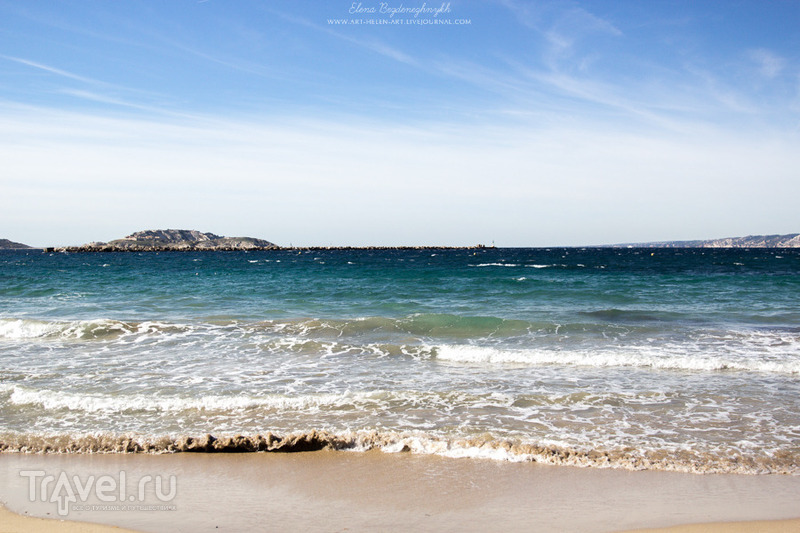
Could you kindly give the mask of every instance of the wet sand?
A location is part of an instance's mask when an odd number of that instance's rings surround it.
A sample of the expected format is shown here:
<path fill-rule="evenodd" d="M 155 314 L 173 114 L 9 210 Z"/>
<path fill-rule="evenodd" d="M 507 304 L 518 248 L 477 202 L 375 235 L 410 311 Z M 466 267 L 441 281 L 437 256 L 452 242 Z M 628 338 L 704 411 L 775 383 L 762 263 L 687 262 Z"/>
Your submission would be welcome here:
<path fill-rule="evenodd" d="M 83 522 L 65 521 L 37 518 L 14 513 L 0 506 L 0 533 L 17 533 L 21 532 L 44 533 L 52 532 L 63 533 L 126 533 L 132 531 L 114 526 L 108 526 Z"/>
<path fill-rule="evenodd" d="M 115 525 L 141 531 L 282 531 L 293 529 L 308 531 L 388 531 L 405 530 L 450 531 L 566 531 L 605 532 L 704 523 L 675 531 L 749 531 L 800 531 L 800 521 L 751 524 L 706 524 L 712 522 L 779 520 L 800 517 L 800 476 L 697 475 L 664 472 L 577 468 L 400 454 L 324 452 L 296 453 L 133 455 L 48 455 L 0 454 L 0 500 L 9 510 L 30 516 Z M 64 474 L 59 494 L 74 493 L 66 516 L 59 516 L 57 499 L 52 493 Z M 105 485 L 97 492 L 99 479 L 116 481 L 116 486 Z M 167 480 L 175 475 L 175 492 L 170 495 Z M 161 493 L 155 494 L 155 479 L 164 481 Z M 41 481 L 51 475 L 51 482 L 42 492 Z M 13 531 L 4 519 L 0 531 Z"/>
<path fill-rule="evenodd" d="M 631 531 L 624 533 L 797 533 L 800 529 L 800 519 L 794 519 L 792 520 L 768 521 L 716 522 L 718 523 L 705 523 L 676 526 L 665 528 L 647 529 Z"/>

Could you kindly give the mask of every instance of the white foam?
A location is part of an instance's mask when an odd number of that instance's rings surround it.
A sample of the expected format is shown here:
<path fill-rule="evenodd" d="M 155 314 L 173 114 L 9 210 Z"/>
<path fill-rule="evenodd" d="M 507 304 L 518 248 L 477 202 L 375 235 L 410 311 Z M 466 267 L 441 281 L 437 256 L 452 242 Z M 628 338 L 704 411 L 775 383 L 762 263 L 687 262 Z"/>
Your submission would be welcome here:
<path fill-rule="evenodd" d="M 52 322 L 24 319 L 0 319 L 0 338 L 11 339 L 30 339 L 56 336 L 67 338 L 83 338 L 105 332 L 115 332 L 124 333 L 131 330 L 124 322 L 103 319 L 62 322 Z"/>
<path fill-rule="evenodd" d="M 147 321 L 136 324 L 109 319 L 79 320 L 71 321 L 47 321 L 27 319 L 0 319 L 0 339 L 18 340 L 44 338 L 82 339 L 101 337 L 107 335 L 122 335 L 133 334 L 143 338 L 148 336 L 165 334 L 186 333 L 193 331 L 192 326 L 177 324 L 172 324 L 154 321 Z"/>
<path fill-rule="evenodd" d="M 31 320 L 13 319 L 0 319 L 0 338 L 11 339 L 23 339 L 43 337 L 50 335 L 59 330 L 60 326 L 55 323 Z"/>
<path fill-rule="evenodd" d="M 408 436 L 399 437 L 397 441 L 382 446 L 381 450 L 387 453 L 396 453 L 404 451 L 409 451 L 416 454 L 437 455 L 453 458 L 489 459 L 498 461 L 523 462 L 532 460 L 532 455 L 524 453 L 515 453 L 509 449 L 497 446 L 481 446 L 449 440 L 426 437 Z"/>
<path fill-rule="evenodd" d="M 14 386 L 9 401 L 16 405 L 39 405 L 48 410 L 62 410 L 81 411 L 89 413 L 98 412 L 156 411 L 165 412 L 177 412 L 189 410 L 199 410 L 229 412 L 256 408 L 283 411 L 313 411 L 321 408 L 356 403 L 375 403 L 384 394 L 380 391 L 359 393 L 346 392 L 337 394 L 316 394 L 289 396 L 279 395 L 251 396 L 246 395 L 234 396 L 207 396 L 199 398 L 161 397 L 138 395 L 115 396 L 104 394 L 79 394 L 48 390 L 34 390 L 20 386 Z"/>
<path fill-rule="evenodd" d="M 781 358 L 737 357 L 733 353 L 728 356 L 716 354 L 685 353 L 686 347 L 677 346 L 672 353 L 668 346 L 655 348 L 640 346 L 594 350 L 510 349 L 470 345 L 442 345 L 431 348 L 437 360 L 474 364 L 500 364 L 555 365 L 599 367 L 642 367 L 668 370 L 717 371 L 729 370 L 787 374 L 800 374 L 800 355 L 798 346 L 794 345 L 794 353 L 784 354 Z"/>

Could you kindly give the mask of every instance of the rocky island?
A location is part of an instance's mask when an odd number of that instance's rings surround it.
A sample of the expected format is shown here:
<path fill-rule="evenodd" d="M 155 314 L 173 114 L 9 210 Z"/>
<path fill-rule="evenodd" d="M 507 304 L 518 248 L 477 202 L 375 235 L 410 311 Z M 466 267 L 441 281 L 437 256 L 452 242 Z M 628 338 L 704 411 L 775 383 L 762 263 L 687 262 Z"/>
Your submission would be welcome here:
<path fill-rule="evenodd" d="M 108 242 L 93 242 L 78 246 L 72 246 L 45 248 L 45 252 L 150 252 L 173 251 L 242 251 L 281 250 L 316 251 L 327 250 L 430 250 L 487 248 L 481 244 L 467 247 L 459 246 L 323 246 L 283 247 L 268 241 L 251 237 L 226 237 L 194 230 L 166 229 L 168 230 L 145 230 L 134 233 L 126 237 Z"/>
<path fill-rule="evenodd" d="M 276 249 L 280 247 L 266 240 L 249 237 L 226 237 L 194 230 L 184 230 L 168 229 L 166 230 L 147 230 L 136 232 L 123 238 L 107 242 L 94 242 L 79 246 L 58 247 L 47 251 L 66 252 L 107 252 L 176 251 L 224 251 L 261 250 Z"/>
<path fill-rule="evenodd" d="M 488 246 L 481 244 L 470 246 L 297 246 L 283 247 L 266 240 L 250 237 L 226 237 L 194 230 L 165 229 L 167 230 L 147 230 L 136 232 L 123 238 L 107 242 L 94 242 L 78 246 L 45 248 L 45 252 L 126 252 L 195 251 L 245 251 L 278 250 L 319 251 L 326 250 L 429 250 L 494 248 L 494 245 Z M 631 243 L 604 245 L 599 247 L 626 248 L 800 248 L 800 233 L 780 235 L 754 235 L 705 240 L 669 241 Z M 31 247 L 0 238 L 0 249 L 31 249 Z"/>

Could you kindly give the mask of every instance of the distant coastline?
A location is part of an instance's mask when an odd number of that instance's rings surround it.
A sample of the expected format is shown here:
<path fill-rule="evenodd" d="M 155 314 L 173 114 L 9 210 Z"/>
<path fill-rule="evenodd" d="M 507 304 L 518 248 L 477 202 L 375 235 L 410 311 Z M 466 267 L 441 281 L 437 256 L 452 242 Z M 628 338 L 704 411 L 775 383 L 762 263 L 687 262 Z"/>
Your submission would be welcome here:
<path fill-rule="evenodd" d="M 751 235 L 743 237 L 731 237 L 725 238 L 704 240 L 670 241 L 620 244 L 610 245 L 612 247 L 623 247 L 672 248 L 800 248 L 800 234 L 796 233 L 795 234 L 773 235 Z"/>
<path fill-rule="evenodd" d="M 470 246 L 425 245 L 375 246 L 281 246 L 267 240 L 251 237 L 226 237 L 194 230 L 146 230 L 137 232 L 122 238 L 107 242 L 93 242 L 76 246 L 33 247 L 6 239 L 0 239 L 0 250 L 43 250 L 47 252 L 84 253 L 111 252 L 156 252 L 179 251 L 238 251 L 293 250 L 299 251 L 350 250 L 445 250 L 494 248 L 494 245 L 477 244 Z M 800 248 L 800 233 L 777 235 L 753 235 L 703 240 L 685 240 L 589 245 L 584 247 L 606 248 Z M 578 248 L 583 246 L 568 246 L 565 248 Z"/>

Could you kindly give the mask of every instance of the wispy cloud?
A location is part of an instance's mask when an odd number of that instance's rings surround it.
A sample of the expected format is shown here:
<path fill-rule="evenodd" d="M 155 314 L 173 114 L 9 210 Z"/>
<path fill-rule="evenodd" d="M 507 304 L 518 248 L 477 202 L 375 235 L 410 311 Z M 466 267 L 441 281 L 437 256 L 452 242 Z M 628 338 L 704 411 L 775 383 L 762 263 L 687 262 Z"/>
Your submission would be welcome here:
<path fill-rule="evenodd" d="M 572 7 L 556 15 L 543 32 L 548 46 L 543 55 L 544 63 L 552 69 L 567 68 L 584 71 L 598 53 L 598 47 L 594 45 L 598 39 L 623 37 L 623 33 L 611 22 L 596 16 L 582 8 Z"/>
<path fill-rule="evenodd" d="M 307 19 L 286 13 L 270 10 L 274 14 L 290 22 L 316 31 L 321 32 L 347 42 L 407 65 L 416 66 L 420 66 L 419 62 L 412 56 L 407 54 L 400 50 L 376 39 L 357 38 L 352 36 L 315 23 Z"/>
<path fill-rule="evenodd" d="M 175 111 L 168 105 L 163 104 L 164 96 L 140 89 L 126 87 L 116 84 L 77 74 L 57 67 L 26 59 L 12 56 L 0 55 L 0 58 L 43 71 L 58 77 L 79 82 L 84 85 L 81 89 L 73 86 L 63 86 L 51 88 L 51 93 L 61 94 L 87 101 L 115 106 L 157 114 L 178 117 L 190 117 L 197 116 L 186 112 Z"/>
<path fill-rule="evenodd" d="M 798 185 L 793 178 L 799 158 L 790 140 L 698 131 L 678 136 L 655 131 L 637 132 L 584 120 L 536 128 L 520 125 L 491 129 L 482 123 L 447 132 L 434 123 L 400 130 L 393 125 L 354 120 L 347 125 L 322 119 L 301 122 L 224 119 L 214 116 L 194 121 L 58 111 L 46 108 L 8 109 L 0 103 L 0 158 L 4 163 L 0 223 L 22 219 L 35 203 L 43 213 L 63 213 L 64 204 L 87 220 L 69 219 L 58 239 L 68 243 L 80 229 L 89 241 L 152 225 L 198 225 L 226 233 L 269 235 L 278 226 L 286 229 L 278 238 L 288 242 L 359 244 L 456 242 L 502 235 L 506 245 L 587 244 L 585 225 L 577 230 L 565 228 L 531 243 L 530 227 L 553 227 L 552 220 L 585 217 L 603 205 L 608 226 L 627 228 L 633 216 L 646 231 L 663 232 L 667 220 L 671 231 L 685 232 L 707 220 L 709 209 L 715 210 L 726 223 L 741 223 L 742 211 L 726 212 L 725 206 L 752 204 L 745 214 L 752 224 L 781 212 L 793 217 Z M 764 187 L 754 193 L 751 176 L 768 168 Z M 38 231 L 53 238 L 54 221 L 42 219 Z M 642 214 L 642 198 L 659 198 Z M 110 235 L 97 235 L 97 220 L 109 221 L 102 226 Z M 395 220 L 408 221 L 399 230 Z M 680 222 L 668 214 L 681 213 Z M 286 220 L 299 221 L 286 228 Z"/>
<path fill-rule="evenodd" d="M 786 62 L 785 60 L 769 50 L 762 48 L 754 49 L 748 51 L 747 55 L 755 64 L 759 72 L 765 77 L 771 79 L 776 77 L 783 72 Z"/>
<path fill-rule="evenodd" d="M 102 81 L 83 76 L 64 70 L 37 62 L 31 60 L 10 56 L 0 55 L 1 58 L 37 69 L 59 76 L 89 84 L 102 85 L 110 85 Z"/>
<path fill-rule="evenodd" d="M 539 51 L 539 62 L 531 61 L 524 62 L 517 58 L 506 60 L 520 78 L 515 82 L 511 72 L 504 72 L 504 86 L 513 86 L 521 92 L 533 90 L 536 95 L 547 94 L 571 98 L 600 110 L 614 110 L 653 125 L 679 131 L 705 124 L 712 126 L 719 121 L 733 122 L 773 112 L 774 103 L 761 98 L 766 91 L 786 91 L 785 87 L 772 84 L 789 71 L 789 62 L 774 51 L 766 48 L 757 48 L 744 51 L 745 63 L 740 56 L 731 58 L 726 73 L 710 66 L 701 49 L 676 49 L 673 57 L 681 60 L 660 62 L 630 48 L 641 41 L 641 28 L 637 40 L 635 22 L 628 18 L 631 36 L 626 35 L 625 27 L 590 11 L 592 4 L 583 7 L 569 0 L 526 2 L 519 0 L 497 0 L 514 15 L 518 23 L 535 31 L 542 39 Z M 623 55 L 613 43 L 630 41 Z M 670 46 L 670 32 L 660 44 Z M 488 88 L 492 76 L 485 76 Z"/>
<path fill-rule="evenodd" d="M 609 20 L 599 17 L 580 7 L 573 7 L 562 17 L 561 24 L 565 24 L 582 33 L 602 33 L 614 36 L 622 36 L 623 32 L 614 24 Z"/>
<path fill-rule="evenodd" d="M 522 2 L 518 0 L 500 0 L 500 4 L 512 12 L 519 23 L 544 34 L 552 34 L 556 33 L 573 36 L 577 38 L 591 34 L 604 34 L 616 36 L 620 36 L 624 33 L 611 21 L 598 16 L 570 1 L 532 2 Z"/>
<path fill-rule="evenodd" d="M 104 104 L 122 107 L 146 112 L 152 114 L 162 115 L 185 118 L 196 118 L 196 115 L 185 112 L 175 111 L 161 106 L 144 104 L 137 102 L 133 102 L 120 97 L 83 90 L 65 88 L 60 90 L 60 93 L 84 100 Z"/>

